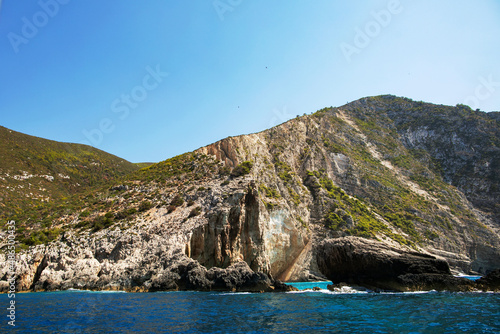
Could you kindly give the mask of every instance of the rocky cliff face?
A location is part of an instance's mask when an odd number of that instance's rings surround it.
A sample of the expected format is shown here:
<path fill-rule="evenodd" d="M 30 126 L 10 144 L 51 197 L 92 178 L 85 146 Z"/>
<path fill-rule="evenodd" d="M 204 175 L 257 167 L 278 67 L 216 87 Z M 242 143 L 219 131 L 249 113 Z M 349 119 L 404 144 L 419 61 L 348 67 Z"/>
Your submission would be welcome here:
<path fill-rule="evenodd" d="M 18 272 L 21 289 L 48 289 L 78 287 L 105 289 L 149 290 L 179 288 L 216 289 L 222 277 L 233 277 L 222 268 L 246 278 L 238 286 L 255 286 L 262 290 L 268 289 L 276 278 L 283 280 L 321 279 L 330 274 L 324 263 L 318 263 L 318 254 L 325 239 L 353 236 L 380 241 L 374 245 L 408 252 L 418 252 L 448 263 L 452 270 L 487 272 L 500 266 L 498 187 L 499 164 L 498 119 L 489 114 L 477 113 L 462 107 L 442 107 L 389 96 L 362 99 L 339 108 L 329 108 L 298 118 L 257 134 L 227 138 L 188 154 L 173 158 L 131 174 L 115 186 L 84 197 L 78 209 L 54 221 L 52 227 L 64 231 L 56 242 L 46 246 L 38 245 L 20 253 Z M 268 277 L 269 282 L 262 276 L 263 286 L 251 272 Z"/>
<path fill-rule="evenodd" d="M 322 271 L 335 283 L 341 283 L 345 282 L 376 290 L 408 291 L 419 290 L 473 291 L 475 283 L 465 278 L 459 278 L 451 276 L 448 264 L 443 260 L 439 260 L 432 256 L 420 253 L 400 250 L 383 244 L 377 241 L 352 237 L 329 239 L 324 241 L 318 246 L 317 255 L 317 261 Z"/>
<path fill-rule="evenodd" d="M 289 291 L 294 290 L 264 273 L 252 271 L 245 261 L 235 260 L 223 268 L 216 267 L 208 269 L 186 255 L 182 246 L 188 244 L 188 236 L 193 226 L 189 224 L 178 229 L 173 233 L 162 226 L 164 222 L 158 216 L 146 222 L 140 222 L 133 228 L 127 230 L 101 231 L 90 236 L 86 234 L 77 236 L 70 232 L 65 234 L 61 239 L 46 246 L 38 245 L 19 255 L 17 259 L 16 282 L 18 291 L 52 291 L 72 288 L 94 290 L 123 290 L 133 292 L 174 290 L 198 290 L 249 291 L 253 292 L 272 291 Z M 6 278 L 9 274 L 4 266 L 0 274 L 4 279 L 0 284 L 0 291 L 9 291 Z"/>
<path fill-rule="evenodd" d="M 378 123 L 382 123 L 396 130 L 402 144 L 411 151 L 421 153 L 416 155 L 417 159 L 429 165 L 433 166 L 435 171 L 442 177 L 444 181 L 457 187 L 476 206 L 490 213 L 498 213 L 498 204 L 500 200 L 500 190 L 499 186 L 500 178 L 500 112 L 485 113 L 471 110 L 468 106 L 459 105 L 455 107 L 433 105 L 390 96 L 383 97 L 362 99 L 344 106 L 346 110 L 361 118 L 368 112 L 371 116 L 376 118 Z M 387 103 L 392 107 L 387 109 Z"/>
<path fill-rule="evenodd" d="M 310 238 L 300 227 L 296 226 L 286 211 L 279 210 L 268 213 L 259 196 L 257 189 L 250 187 L 246 194 L 241 193 L 232 196 L 227 205 L 208 215 L 208 224 L 201 225 L 193 231 L 189 242 L 187 255 L 196 260 L 206 267 L 225 267 L 237 261 L 245 261 L 254 270 L 270 273 L 275 277 L 286 278 L 286 272 L 305 247 Z"/>

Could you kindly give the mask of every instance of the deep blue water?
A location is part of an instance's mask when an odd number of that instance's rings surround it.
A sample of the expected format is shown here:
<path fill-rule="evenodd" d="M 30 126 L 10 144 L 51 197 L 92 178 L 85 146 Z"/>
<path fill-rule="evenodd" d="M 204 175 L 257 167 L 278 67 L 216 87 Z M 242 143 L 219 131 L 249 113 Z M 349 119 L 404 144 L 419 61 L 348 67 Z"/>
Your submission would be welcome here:
<path fill-rule="evenodd" d="M 48 293 L 29 293 L 16 295 L 16 333 L 305 333 L 500 333 L 500 294 L 484 293 L 407 293 L 381 294 L 375 293 L 337 294 L 326 291 L 316 292 L 248 294 L 196 292 L 121 293 L 68 291 Z M 5 333 L 12 331 L 4 314 L 0 332 Z M 0 295 L 0 305 L 8 306 L 8 295 Z"/>

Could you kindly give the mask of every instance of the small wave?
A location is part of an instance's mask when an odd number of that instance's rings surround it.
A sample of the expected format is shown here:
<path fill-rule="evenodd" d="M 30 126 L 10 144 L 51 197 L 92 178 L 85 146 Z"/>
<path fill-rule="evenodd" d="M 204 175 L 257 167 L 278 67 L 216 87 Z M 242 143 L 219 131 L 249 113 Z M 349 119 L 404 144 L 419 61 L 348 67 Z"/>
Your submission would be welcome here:
<path fill-rule="evenodd" d="M 69 288 L 69 289 L 61 291 L 62 292 L 72 292 L 89 293 L 127 293 L 126 291 L 120 290 L 89 290 L 83 289 Z"/>
<path fill-rule="evenodd" d="M 403 292 L 393 291 L 384 291 L 379 293 L 382 294 L 389 295 L 404 294 L 409 294 L 407 295 L 414 294 L 427 294 L 438 293 L 438 291 L 434 290 L 431 290 L 427 291 L 407 291 Z"/>
<path fill-rule="evenodd" d="M 317 290 L 311 290 L 313 289 L 295 291 L 287 292 L 288 293 L 296 294 L 307 293 L 319 293 L 336 295 L 347 294 L 364 294 L 372 292 L 368 290 L 363 290 L 358 288 L 354 288 L 349 286 L 344 286 L 340 288 L 334 288 L 334 290 L 323 289 Z"/>
<path fill-rule="evenodd" d="M 60 291 L 65 291 L 72 292 L 70 291 L 84 292 L 88 292 L 89 290 L 78 289 L 74 288 L 70 288 L 66 290 L 57 290 Z"/>
<path fill-rule="evenodd" d="M 285 293 L 290 294 L 296 294 L 313 293 L 320 293 L 322 291 L 328 291 L 326 290 L 300 290 L 296 291 L 289 291 Z"/>
<path fill-rule="evenodd" d="M 218 295 L 240 295 L 251 294 L 251 292 L 225 292 L 221 293 L 216 294 Z"/>
<path fill-rule="evenodd" d="M 326 293 L 331 294 L 366 294 L 372 292 L 372 291 L 365 289 L 356 288 L 348 286 L 343 286 L 339 288 L 335 288 L 332 290 L 326 290 L 325 294 Z"/>
<path fill-rule="evenodd" d="M 94 291 L 92 292 L 101 293 L 127 293 L 126 291 L 118 290 L 104 290 L 102 291 Z"/>

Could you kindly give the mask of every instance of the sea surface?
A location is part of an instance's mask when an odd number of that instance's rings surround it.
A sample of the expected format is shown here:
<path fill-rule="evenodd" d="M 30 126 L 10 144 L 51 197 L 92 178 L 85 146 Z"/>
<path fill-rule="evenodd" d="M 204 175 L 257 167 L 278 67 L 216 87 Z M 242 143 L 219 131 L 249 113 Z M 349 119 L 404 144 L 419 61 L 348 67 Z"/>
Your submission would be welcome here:
<path fill-rule="evenodd" d="M 500 333 L 500 294 L 490 293 L 454 293 L 442 292 L 408 293 L 385 293 L 361 292 L 347 289 L 343 292 L 317 291 L 304 291 L 288 293 L 252 293 L 189 292 L 128 293 L 73 291 L 42 293 L 16 293 L 16 328 L 7 325 L 8 318 L 4 314 L 0 329 L 1 333 L 15 332 L 20 333 Z M 0 296 L 0 305 L 8 306 L 9 298 L 5 294 Z"/>

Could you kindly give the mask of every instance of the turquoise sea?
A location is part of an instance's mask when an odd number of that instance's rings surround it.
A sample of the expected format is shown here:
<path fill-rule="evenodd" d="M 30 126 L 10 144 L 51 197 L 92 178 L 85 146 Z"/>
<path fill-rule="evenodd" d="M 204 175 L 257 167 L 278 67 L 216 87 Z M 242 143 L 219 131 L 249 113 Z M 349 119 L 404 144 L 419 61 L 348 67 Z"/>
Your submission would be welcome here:
<path fill-rule="evenodd" d="M 328 285 L 333 283 L 330 281 L 322 281 L 320 282 L 299 282 L 287 283 L 285 284 L 291 285 L 299 289 L 300 290 L 312 289 L 316 287 L 326 290 Z"/>
<path fill-rule="evenodd" d="M 188 292 L 131 293 L 71 291 L 44 293 L 22 293 L 16 295 L 16 328 L 9 326 L 5 315 L 1 328 L 2 333 L 14 332 L 19 333 L 500 333 L 500 294 L 488 293 L 456 293 L 438 292 L 416 293 L 374 293 L 332 292 L 323 290 L 318 292 L 306 291 L 287 293 L 253 293 Z M 0 295 L 0 305 L 8 306 L 8 295 Z"/>

